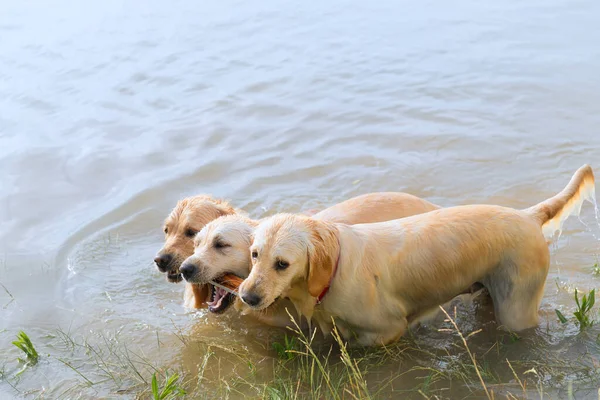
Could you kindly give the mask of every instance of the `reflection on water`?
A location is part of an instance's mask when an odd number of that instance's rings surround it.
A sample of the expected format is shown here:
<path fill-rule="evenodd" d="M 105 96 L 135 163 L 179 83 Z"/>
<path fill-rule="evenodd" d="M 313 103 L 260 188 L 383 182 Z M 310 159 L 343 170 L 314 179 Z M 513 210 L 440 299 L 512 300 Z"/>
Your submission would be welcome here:
<path fill-rule="evenodd" d="M 406 191 L 445 206 L 481 202 L 526 208 L 561 189 L 578 166 L 599 160 L 600 49 L 595 32 L 600 5 L 593 1 L 473 2 L 370 3 L 342 0 L 317 4 L 225 1 L 218 4 L 108 1 L 85 5 L 58 0 L 6 3 L 0 16 L 0 163 L 3 173 L 0 183 L 0 284 L 0 344 L 6 353 L 4 370 L 13 375 L 17 353 L 10 344 L 19 329 L 25 329 L 45 356 L 39 366 L 22 374 L 16 391 L 2 379 L 0 390 L 6 397 L 38 395 L 42 387 L 51 398 L 82 382 L 65 397 L 133 396 L 149 383 L 149 364 L 196 372 L 208 353 L 215 352 L 205 371 L 207 382 L 221 382 L 229 376 L 242 375 L 252 382 L 269 382 L 273 373 L 272 346 L 283 334 L 234 315 L 218 316 L 187 312 L 180 307 L 182 286 L 167 284 L 150 263 L 161 242 L 160 223 L 180 197 L 201 192 L 227 198 L 256 218 L 278 212 L 325 207 L 348 197 L 372 191 Z M 486 301 L 460 307 L 459 325 L 466 331 L 485 330 L 471 339 L 473 351 L 485 360 L 489 382 L 504 383 L 514 379 L 504 360 L 511 359 L 519 373 L 534 367 L 553 397 L 564 397 L 570 380 L 578 390 L 594 392 L 595 377 L 588 368 L 560 369 L 566 359 L 595 366 L 597 327 L 582 335 L 573 324 L 559 325 L 553 309 L 572 313 L 574 287 L 586 292 L 598 285 L 591 266 L 597 262 L 599 232 L 592 207 L 585 205 L 581 216 L 587 226 L 572 219 L 551 251 L 553 260 L 541 311 L 543 324 L 519 341 L 497 331 Z M 413 389 L 430 375 L 427 369 L 446 370 L 465 354 L 448 332 L 436 332 L 439 325 L 423 327 L 397 349 L 405 358 L 388 357 L 365 377 L 371 386 L 418 365 L 424 370 L 407 373 L 385 389 L 388 395 Z M 469 394 L 469 385 L 454 383 L 442 398 Z M 107 377 L 98 358 L 119 367 L 124 376 Z M 551 357 L 560 378 L 539 364 Z M 55 331 L 58 327 L 75 339 L 75 345 Z"/>

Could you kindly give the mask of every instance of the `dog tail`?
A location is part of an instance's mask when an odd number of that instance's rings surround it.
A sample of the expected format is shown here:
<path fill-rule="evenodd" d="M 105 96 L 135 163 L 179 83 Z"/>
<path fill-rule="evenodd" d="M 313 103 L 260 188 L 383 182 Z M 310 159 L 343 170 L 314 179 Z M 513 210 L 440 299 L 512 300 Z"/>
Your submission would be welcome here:
<path fill-rule="evenodd" d="M 575 214 L 579 215 L 582 205 L 585 200 L 595 203 L 595 184 L 594 175 L 591 167 L 586 164 L 579 168 L 575 173 L 565 188 L 556 195 L 536 205 L 525 210 L 527 212 L 541 224 L 543 234 L 547 238 L 552 237 L 556 231 L 560 231 L 565 220 L 570 216 Z"/>

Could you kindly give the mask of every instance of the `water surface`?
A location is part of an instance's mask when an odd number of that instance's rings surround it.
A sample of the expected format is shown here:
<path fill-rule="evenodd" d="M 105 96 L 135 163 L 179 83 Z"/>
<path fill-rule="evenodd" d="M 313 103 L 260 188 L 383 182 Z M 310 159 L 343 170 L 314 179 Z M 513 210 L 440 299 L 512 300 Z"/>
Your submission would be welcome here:
<path fill-rule="evenodd" d="M 194 371 L 210 345 L 224 360 L 214 374 L 240 367 L 235 354 L 238 348 L 258 363 L 274 356 L 269 342 L 282 334 L 230 315 L 219 317 L 181 308 L 182 285 L 168 284 L 152 265 L 152 257 L 161 245 L 161 222 L 179 198 L 202 192 L 225 198 L 257 218 L 277 212 L 326 207 L 352 196 L 373 191 L 406 191 L 444 206 L 474 203 L 527 207 L 560 191 L 578 167 L 588 162 L 599 171 L 600 147 L 600 97 L 598 27 L 600 3 L 592 1 L 414 2 L 336 0 L 327 2 L 264 2 L 107 1 L 100 2 L 30 1 L 5 3 L 0 18 L 0 203 L 1 297 L 0 343 L 8 376 L 15 373 L 17 352 L 10 344 L 19 328 L 27 331 L 46 357 L 37 368 L 24 373 L 16 391 L 2 380 L 0 390 L 8 397 L 36 396 L 59 397 L 134 396 L 135 390 L 119 392 L 112 381 L 86 386 L 82 377 L 56 358 L 63 350 L 56 328 L 96 344 L 105 339 L 129 346 L 157 365 Z M 570 219 L 560 239 L 552 248 L 552 264 L 541 309 L 543 322 L 538 331 L 496 357 L 525 361 L 522 371 L 551 354 L 584 360 L 590 366 L 600 354 L 594 346 L 597 329 L 583 338 L 574 325 L 559 326 L 553 309 L 573 312 L 573 288 L 587 292 L 599 283 L 591 268 L 597 261 L 600 229 L 595 225 L 593 207 L 585 205 L 581 221 Z M 489 314 L 475 310 L 460 321 L 465 329 L 486 328 L 476 348 L 482 352 L 493 346 L 499 336 Z M 568 372 L 561 379 L 545 378 L 557 398 L 563 396 L 569 381 L 585 392 L 596 384 Z M 433 348 L 449 345 L 454 339 L 431 328 L 419 333 L 418 343 Z M 74 365 L 97 381 L 97 367 L 82 355 Z M 391 361 L 368 379 L 375 381 L 400 368 Z M 414 377 L 398 383 L 395 389 L 412 389 Z M 505 370 L 499 381 L 508 382 L 513 377 Z M 455 384 L 457 396 L 466 390 Z"/>

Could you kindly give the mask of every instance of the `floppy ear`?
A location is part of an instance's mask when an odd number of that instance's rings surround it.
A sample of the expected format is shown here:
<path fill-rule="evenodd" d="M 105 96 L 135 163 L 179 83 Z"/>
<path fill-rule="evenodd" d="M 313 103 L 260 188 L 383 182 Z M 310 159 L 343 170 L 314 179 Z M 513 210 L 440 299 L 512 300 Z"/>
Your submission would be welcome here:
<path fill-rule="evenodd" d="M 234 214 L 237 212 L 227 201 L 220 199 L 214 198 L 209 195 L 199 195 L 191 198 L 197 201 L 210 202 L 214 207 L 217 217 Z"/>
<path fill-rule="evenodd" d="M 234 214 L 235 210 L 230 206 L 226 203 L 214 203 L 216 209 L 219 217 Z"/>
<path fill-rule="evenodd" d="M 318 297 L 329 284 L 332 276 L 334 267 L 338 256 L 338 250 L 337 239 L 334 232 L 329 227 L 320 229 L 313 225 L 313 231 L 311 236 L 312 248 L 309 247 L 308 252 L 309 263 L 308 267 L 308 291 L 312 297 Z"/>

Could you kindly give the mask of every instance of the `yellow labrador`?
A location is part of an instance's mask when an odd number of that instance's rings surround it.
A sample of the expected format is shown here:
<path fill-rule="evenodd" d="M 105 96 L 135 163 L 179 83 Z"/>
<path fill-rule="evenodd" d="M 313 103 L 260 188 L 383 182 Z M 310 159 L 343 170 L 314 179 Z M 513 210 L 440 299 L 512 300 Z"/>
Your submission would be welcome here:
<path fill-rule="evenodd" d="M 549 266 L 550 255 L 543 232 L 550 234 L 574 211 L 578 212 L 584 200 L 594 198 L 595 192 L 593 171 L 586 164 L 575 173 L 563 192 L 524 211 L 494 205 L 474 205 L 446 208 L 398 220 L 372 224 L 348 225 L 290 214 L 279 214 L 262 221 L 255 230 L 251 247 L 252 271 L 239 288 L 240 299 L 257 311 L 271 305 L 278 297 L 288 297 L 302 314 L 315 320 L 324 332 L 331 330 L 333 317 L 343 336 L 361 345 L 383 345 L 398 339 L 412 323 L 477 283 L 484 285 L 491 295 L 498 321 L 507 329 L 517 331 L 536 326 L 538 322 L 538 311 Z"/>
<path fill-rule="evenodd" d="M 250 219 L 240 215 L 229 215 L 211 221 L 194 238 L 194 253 L 181 264 L 180 271 L 186 281 L 193 284 L 204 285 L 211 281 L 219 282 L 224 276 L 232 274 L 244 278 L 250 273 L 251 262 L 249 249 L 253 232 L 259 221 Z M 345 201 L 313 215 L 314 220 L 323 220 L 348 224 L 385 221 L 428 212 L 440 207 L 417 197 L 403 193 L 390 192 L 365 194 Z M 289 317 L 285 311 L 285 307 L 291 304 L 279 301 L 276 307 L 269 307 L 269 311 L 263 311 L 253 314 L 262 321 L 271 325 L 284 326 L 290 323 Z M 210 311 L 217 313 L 225 311 L 231 304 L 232 296 L 224 290 L 213 286 L 213 298 L 208 304 Z"/>

